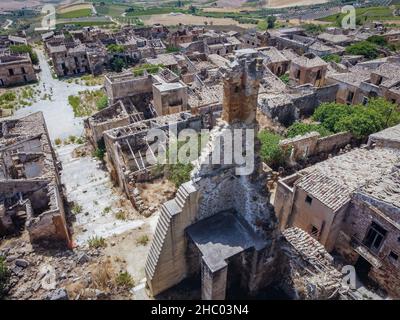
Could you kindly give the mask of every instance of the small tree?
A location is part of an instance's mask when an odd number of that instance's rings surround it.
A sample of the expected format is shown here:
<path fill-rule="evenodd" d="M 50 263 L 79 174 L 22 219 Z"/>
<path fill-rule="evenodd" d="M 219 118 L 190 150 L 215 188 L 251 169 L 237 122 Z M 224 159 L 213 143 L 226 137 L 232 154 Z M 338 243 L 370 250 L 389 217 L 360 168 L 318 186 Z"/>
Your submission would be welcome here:
<path fill-rule="evenodd" d="M 267 19 L 267 28 L 269 29 L 273 29 L 275 27 L 276 17 L 271 15 L 272 16 L 268 16 Z"/>
<path fill-rule="evenodd" d="M 121 72 L 122 70 L 126 65 L 125 61 L 121 58 L 120 57 L 116 57 L 112 59 L 111 63 L 111 67 L 113 71 L 117 72 Z"/>
<path fill-rule="evenodd" d="M 279 145 L 279 143 L 282 138 L 278 135 L 271 133 L 267 131 L 261 131 L 258 136 L 261 143 L 260 155 L 263 161 L 271 167 L 276 168 L 284 164 L 288 155 Z"/>

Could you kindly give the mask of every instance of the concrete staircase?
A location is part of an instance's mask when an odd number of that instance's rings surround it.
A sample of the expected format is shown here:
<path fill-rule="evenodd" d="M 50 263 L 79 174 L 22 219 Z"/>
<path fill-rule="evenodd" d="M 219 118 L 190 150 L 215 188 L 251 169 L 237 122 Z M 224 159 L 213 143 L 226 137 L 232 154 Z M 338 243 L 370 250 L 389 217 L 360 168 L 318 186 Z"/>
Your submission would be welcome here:
<path fill-rule="evenodd" d="M 171 219 L 177 214 L 181 213 L 185 205 L 186 201 L 188 201 L 191 192 L 195 190 L 190 181 L 180 186 L 178 190 L 175 198 L 165 203 L 161 206 L 159 219 L 157 225 L 145 266 L 145 270 L 148 281 L 152 279 L 155 273 L 168 231 L 169 231 L 171 223 Z"/>

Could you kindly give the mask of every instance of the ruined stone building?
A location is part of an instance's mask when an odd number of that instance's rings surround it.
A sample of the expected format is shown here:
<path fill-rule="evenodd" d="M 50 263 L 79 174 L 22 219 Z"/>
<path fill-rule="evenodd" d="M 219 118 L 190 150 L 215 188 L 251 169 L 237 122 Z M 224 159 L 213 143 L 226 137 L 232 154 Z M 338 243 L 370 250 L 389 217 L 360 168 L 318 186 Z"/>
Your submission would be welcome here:
<path fill-rule="evenodd" d="M 308 53 L 294 59 L 291 62 L 289 77 L 292 84 L 296 85 L 311 84 L 317 87 L 321 87 L 325 85 L 325 79 L 327 71 L 327 63 L 313 53 Z"/>
<path fill-rule="evenodd" d="M 212 131 L 209 143 L 196 163 L 189 182 L 183 184 L 178 190 L 175 198 L 163 204 L 160 210 L 160 216 L 145 267 L 147 283 L 152 294 L 157 295 L 189 278 L 197 282 L 203 299 L 224 299 L 240 292 L 245 295 L 254 295 L 272 283 L 281 280 L 281 285 L 290 296 L 295 298 L 338 297 L 340 286 L 340 275 L 332 267 L 331 258 L 321 246 L 310 249 L 313 242 L 310 236 L 300 230 L 294 229 L 285 236 L 280 235 L 274 212 L 268 200 L 269 196 L 263 184 L 263 174 L 260 166 L 261 162 L 256 157 L 255 170 L 251 175 L 236 176 L 236 165 L 227 163 L 209 165 L 213 153 L 216 152 L 220 160 L 225 159 L 221 152 L 227 147 L 220 143 L 220 138 L 236 129 L 257 129 L 256 115 L 259 86 L 264 73 L 262 59 L 255 50 L 247 49 L 237 51 L 235 61 L 223 71 L 223 106 L 222 119 Z M 321 286 L 327 290 L 312 290 Z M 327 266 L 319 268 L 319 264 Z"/>
<path fill-rule="evenodd" d="M 25 38 L 9 35 L 11 36 L 4 36 L 0 37 L 0 87 L 7 87 L 24 84 L 32 82 L 37 81 L 36 73 L 30 57 L 28 53 L 24 54 L 20 53 L 14 53 L 10 50 L 10 46 L 15 45 L 27 45 L 27 41 Z"/>
<path fill-rule="evenodd" d="M 136 30 L 131 27 L 126 27 L 114 33 L 104 31 L 97 28 L 83 28 L 82 30 L 72 31 L 66 34 L 47 34 L 44 39 L 46 51 L 51 59 L 55 73 L 59 76 L 68 76 L 85 73 L 91 73 L 95 75 L 102 73 L 104 69 L 109 68 L 115 58 L 121 58 L 126 62 L 132 64 L 138 63 L 146 58 L 154 57 L 165 52 L 166 48 L 164 44 L 160 38 L 149 36 L 149 38 L 145 38 L 139 35 Z M 121 51 L 111 51 L 112 44 L 124 49 Z"/>
<path fill-rule="evenodd" d="M 177 113 L 177 114 L 162 116 L 147 120 L 138 121 L 134 123 L 108 130 L 103 133 L 110 173 L 112 178 L 125 193 L 134 206 L 139 208 L 137 201 L 138 191 L 136 188 L 136 182 L 138 182 L 150 180 L 160 175 L 157 164 L 158 156 L 160 152 L 166 152 L 166 150 L 157 147 L 157 141 L 148 140 L 148 134 L 153 128 L 166 131 L 164 138 L 168 146 L 169 139 L 169 126 L 176 126 L 176 135 L 182 130 L 188 128 L 194 129 L 199 132 L 202 125 L 200 117 L 192 115 L 189 113 Z"/>
<path fill-rule="evenodd" d="M 28 54 L 16 54 L 12 53 L 8 50 L 0 50 L 0 87 L 7 87 L 24 84 L 37 81 L 37 76 L 35 71 L 31 60 Z"/>
<path fill-rule="evenodd" d="M 382 97 L 393 103 L 400 104 L 400 64 L 397 57 L 392 57 L 379 61 L 367 64 L 361 63 L 349 69 L 348 72 L 336 73 L 327 73 L 327 84 L 338 84 L 339 88 L 337 93 L 336 100 L 339 103 L 354 104 L 366 104 L 372 98 Z"/>
<path fill-rule="evenodd" d="M 262 32 L 255 30 L 248 30 L 250 31 L 244 33 L 241 37 L 240 39 L 243 43 L 243 47 L 248 48 L 254 48 L 265 47 L 269 45 L 269 40 L 270 36 L 268 32 L 266 31 Z"/>
<path fill-rule="evenodd" d="M 189 55 L 198 52 L 207 54 L 217 54 L 222 56 L 232 54 L 236 50 L 241 49 L 243 46 L 241 41 L 237 38 L 229 33 L 223 32 L 217 32 L 213 30 L 209 30 L 205 32 L 198 36 L 198 39 L 192 42 L 180 43 L 178 47 L 182 52 Z"/>
<path fill-rule="evenodd" d="M 288 71 L 290 66 L 291 60 L 282 54 L 279 50 L 274 47 L 264 47 L 256 49 L 265 57 L 264 62 L 268 68 L 269 68 L 272 73 L 279 77 L 283 75 Z"/>
<path fill-rule="evenodd" d="M 169 33 L 166 41 L 169 47 L 177 48 L 180 44 L 187 43 L 188 43 L 199 40 L 199 38 L 204 32 L 205 34 L 205 29 L 200 27 L 195 27 L 187 26 L 180 24 L 177 31 Z"/>
<path fill-rule="evenodd" d="M 372 279 L 394 297 L 399 297 L 399 281 L 400 267 L 398 258 L 400 246 L 398 240 L 400 234 L 398 213 L 400 209 L 398 194 L 400 190 L 399 173 L 400 150 L 398 146 L 399 137 L 399 125 L 371 136 L 368 148 L 359 148 L 309 167 L 279 181 L 274 204 L 281 230 L 294 226 L 302 229 L 314 237 L 330 252 L 335 251 L 344 257 L 349 263 L 354 264 L 361 279 Z"/>
<path fill-rule="evenodd" d="M 260 111 L 268 117 L 286 126 L 288 126 L 300 119 L 311 116 L 319 105 L 324 102 L 334 102 L 337 93 L 338 85 L 334 84 L 322 87 L 315 87 L 310 84 L 296 87 L 288 87 L 274 75 L 270 72 L 265 74 L 264 78 L 258 99 L 259 107 Z"/>
<path fill-rule="evenodd" d="M 0 121 L 0 235 L 15 234 L 27 229 L 32 242 L 46 241 L 49 243 L 60 242 L 66 245 L 71 245 L 71 239 L 67 228 L 59 173 L 60 168 L 51 145 L 43 115 L 39 112 L 19 119 Z"/>

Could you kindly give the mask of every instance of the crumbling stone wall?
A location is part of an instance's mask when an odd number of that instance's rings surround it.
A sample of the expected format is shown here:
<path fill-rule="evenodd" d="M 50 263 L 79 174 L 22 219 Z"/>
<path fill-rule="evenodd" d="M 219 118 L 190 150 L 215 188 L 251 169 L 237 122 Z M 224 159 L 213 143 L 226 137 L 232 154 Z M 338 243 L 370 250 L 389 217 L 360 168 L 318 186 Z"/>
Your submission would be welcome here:
<path fill-rule="evenodd" d="M 279 143 L 281 147 L 286 150 L 291 150 L 290 161 L 296 162 L 296 161 L 321 154 L 328 154 L 336 151 L 341 148 L 345 147 L 347 145 L 351 142 L 353 137 L 351 133 L 345 132 L 335 134 L 324 137 L 320 137 L 320 134 L 316 132 L 311 132 L 305 135 L 283 140 Z"/>
<path fill-rule="evenodd" d="M 265 100 L 259 101 L 259 107 L 262 112 L 269 117 L 278 121 L 284 125 L 289 126 L 303 117 L 307 117 L 311 116 L 319 105 L 324 102 L 334 102 L 335 100 L 337 89 L 337 84 L 325 87 L 313 89 L 307 86 L 296 89 L 304 91 L 302 93 L 299 91 L 289 94 L 288 98 L 281 101 Z"/>

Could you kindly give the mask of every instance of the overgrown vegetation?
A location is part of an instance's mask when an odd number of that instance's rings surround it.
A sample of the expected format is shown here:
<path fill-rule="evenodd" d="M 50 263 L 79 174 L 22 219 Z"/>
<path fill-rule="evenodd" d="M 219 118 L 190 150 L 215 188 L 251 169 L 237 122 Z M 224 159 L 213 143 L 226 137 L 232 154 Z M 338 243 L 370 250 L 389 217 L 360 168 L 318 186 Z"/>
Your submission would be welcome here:
<path fill-rule="evenodd" d="M 96 103 L 97 109 L 100 110 L 101 110 L 107 107 L 108 105 L 108 97 L 105 95 L 100 98 L 99 99 Z"/>
<path fill-rule="evenodd" d="M 143 235 L 141 236 L 136 240 L 137 244 L 141 245 L 146 246 L 149 241 L 149 237 L 147 235 Z"/>
<path fill-rule="evenodd" d="M 190 174 L 194 167 L 191 161 L 193 161 L 199 157 L 202 149 L 207 138 L 198 134 L 197 139 L 192 139 L 188 141 L 179 141 L 171 142 L 166 153 L 166 164 L 159 165 L 159 169 L 163 170 L 166 177 L 178 188 L 182 184 L 190 180 Z M 191 143 L 197 143 L 196 149 L 198 153 L 194 154 L 190 154 L 186 153 L 189 158 L 187 162 L 183 163 L 178 161 L 180 157 L 178 157 L 177 161 L 170 161 L 170 154 L 177 155 L 181 153 L 190 149 L 189 144 Z"/>
<path fill-rule="evenodd" d="M 311 35 L 317 35 L 325 31 L 326 27 L 322 25 L 318 24 L 314 24 L 310 23 L 311 24 L 303 24 L 302 27 L 304 28 L 305 32 Z"/>
<path fill-rule="evenodd" d="M 10 51 L 13 53 L 20 53 L 18 54 L 24 53 L 28 53 L 30 57 L 33 64 L 37 65 L 39 62 L 37 54 L 35 53 L 30 45 L 21 44 L 19 45 L 11 45 L 10 47 Z"/>
<path fill-rule="evenodd" d="M 289 74 L 286 73 L 279 77 L 281 81 L 287 85 L 288 83 L 289 85 L 290 77 L 289 79 Z"/>
<path fill-rule="evenodd" d="M 82 212 L 83 208 L 82 206 L 76 203 L 75 202 L 71 209 L 71 211 L 74 215 L 78 214 Z"/>
<path fill-rule="evenodd" d="M 282 137 L 267 131 L 263 130 L 258 134 L 258 138 L 261 143 L 260 155 L 262 160 L 268 165 L 273 168 L 276 168 L 280 166 L 284 165 L 285 162 L 288 155 L 279 145 L 279 143 L 282 139 Z"/>
<path fill-rule="evenodd" d="M 120 72 L 124 69 L 122 68 L 126 68 L 128 65 L 126 61 L 120 57 L 113 57 L 110 64 L 112 70 L 116 72 Z"/>
<path fill-rule="evenodd" d="M 356 138 L 364 138 L 371 134 L 400 123 L 400 111 L 398 106 L 383 99 L 383 98 L 371 99 L 367 105 L 349 105 L 334 103 L 325 103 L 318 107 L 314 112 L 313 119 L 320 122 L 327 130 L 336 133 L 346 131 L 351 132 Z"/>
<path fill-rule="evenodd" d="M 287 138 L 291 138 L 295 137 L 299 135 L 304 135 L 310 132 L 318 132 L 321 136 L 322 137 L 332 134 L 333 133 L 323 126 L 319 124 L 312 124 L 306 123 L 296 122 L 290 126 L 287 131 Z"/>
<path fill-rule="evenodd" d="M 108 46 L 106 47 L 108 52 L 114 54 L 120 53 L 124 53 L 125 51 L 125 47 L 123 45 L 111 44 L 110 45 L 106 45 Z"/>
<path fill-rule="evenodd" d="M 96 148 L 93 154 L 93 156 L 97 158 L 102 161 L 104 160 L 105 153 L 106 151 L 104 147 L 100 147 Z"/>
<path fill-rule="evenodd" d="M 116 276 L 115 281 L 116 285 L 127 289 L 131 289 L 134 285 L 134 281 L 131 275 L 126 271 L 122 272 L 121 272 Z"/>
<path fill-rule="evenodd" d="M 127 219 L 127 215 L 125 211 L 122 210 L 118 211 L 115 215 L 116 219 L 121 220 L 125 220 Z"/>
<path fill-rule="evenodd" d="M 141 76 L 145 73 L 143 72 L 146 71 L 150 74 L 156 74 L 161 68 L 165 68 L 163 64 L 150 64 L 146 63 L 134 68 L 132 71 L 135 76 Z"/>
<path fill-rule="evenodd" d="M 75 96 L 69 96 L 68 99 L 69 104 L 72 106 L 75 117 L 82 117 L 89 116 L 98 111 L 106 107 L 108 103 L 106 93 L 102 90 L 97 90 L 93 91 L 88 90 L 79 92 L 79 95 Z"/>
<path fill-rule="evenodd" d="M 361 55 L 368 59 L 373 59 L 377 58 L 379 54 L 378 50 L 378 46 L 374 43 L 367 41 L 363 41 L 356 43 L 346 47 L 346 53 L 353 55 Z"/>
<path fill-rule="evenodd" d="M 103 237 L 93 236 L 94 237 L 90 237 L 88 241 L 89 248 L 94 248 L 98 249 L 99 248 L 103 248 L 107 246 L 105 239 Z"/>
<path fill-rule="evenodd" d="M 327 55 L 322 57 L 323 60 L 327 62 L 333 62 L 340 63 L 341 61 L 341 57 L 339 55 L 335 54 L 329 54 Z"/>
<path fill-rule="evenodd" d="M 0 257 L 0 299 L 2 299 L 6 293 L 5 291 L 10 277 L 10 273 L 7 267 L 5 257 L 1 256 Z"/>

